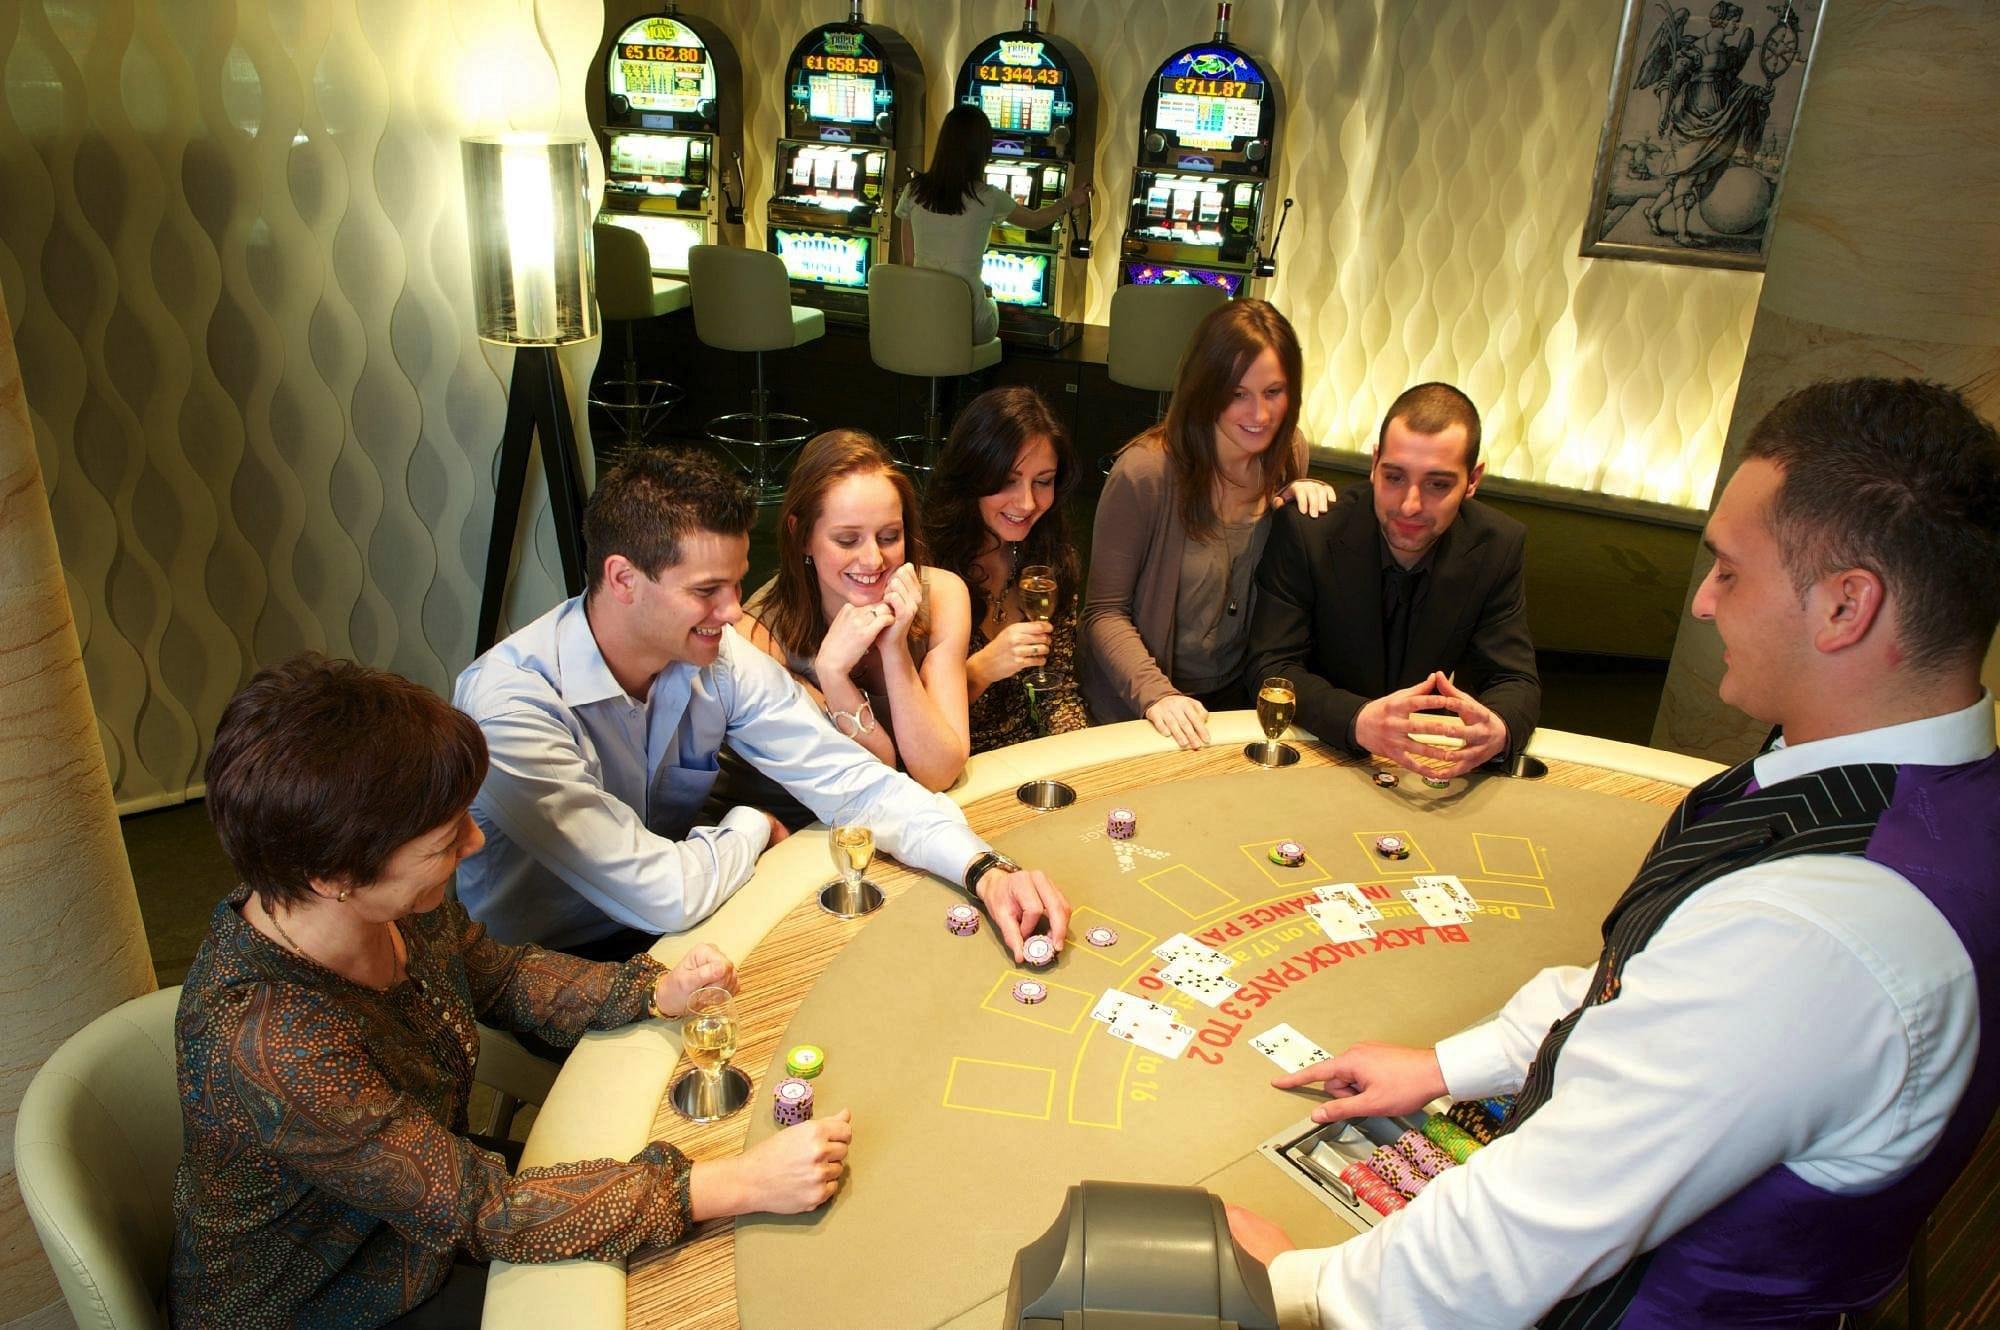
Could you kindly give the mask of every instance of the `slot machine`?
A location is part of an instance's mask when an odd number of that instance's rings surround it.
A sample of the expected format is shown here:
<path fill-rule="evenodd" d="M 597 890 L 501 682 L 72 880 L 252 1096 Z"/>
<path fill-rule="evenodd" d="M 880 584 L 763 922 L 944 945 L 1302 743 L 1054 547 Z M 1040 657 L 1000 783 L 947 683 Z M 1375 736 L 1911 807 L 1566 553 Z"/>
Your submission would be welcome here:
<path fill-rule="evenodd" d="M 603 115 L 596 126 L 608 173 L 599 220 L 633 229 L 646 240 L 655 272 L 685 275 L 688 249 L 699 243 L 723 243 L 742 220 L 743 185 L 740 152 L 740 67 L 728 39 L 711 25 L 682 17 L 673 8 L 621 25 L 601 61 Z"/>
<path fill-rule="evenodd" d="M 1078 48 L 1039 30 L 1036 0 L 1026 0 L 1023 28 L 978 42 L 957 73 L 956 102 L 982 108 L 993 128 L 993 150 L 984 172 L 987 181 L 1027 208 L 1039 209 L 1066 193 L 1079 167 L 1087 172 L 1094 154 L 1096 88 L 1090 66 Z M 1031 231 L 1002 222 L 993 226 L 981 273 L 998 306 L 1002 340 L 1057 349 L 1081 334 L 1090 227 L 1087 207 L 1041 230 Z"/>
<path fill-rule="evenodd" d="M 1229 2 L 1219 4 L 1215 38 L 1173 53 L 1147 84 L 1141 108 L 1140 142 L 1119 269 L 1119 284 L 1207 284 L 1221 287 L 1233 298 L 1248 293 L 1254 280 L 1273 275 L 1275 246 L 1269 254 L 1262 249 L 1280 109 L 1279 86 L 1265 67 L 1228 41 Z"/>
<path fill-rule="evenodd" d="M 849 19 L 811 30 L 794 48 L 785 71 L 785 125 L 775 153 L 775 190 L 768 207 L 767 248 L 785 262 L 796 302 L 821 308 L 836 322 L 866 322 L 868 269 L 889 259 L 896 188 L 904 172 L 923 163 L 923 71 L 913 47 L 892 29 L 862 22 L 860 0 L 852 0 Z"/>

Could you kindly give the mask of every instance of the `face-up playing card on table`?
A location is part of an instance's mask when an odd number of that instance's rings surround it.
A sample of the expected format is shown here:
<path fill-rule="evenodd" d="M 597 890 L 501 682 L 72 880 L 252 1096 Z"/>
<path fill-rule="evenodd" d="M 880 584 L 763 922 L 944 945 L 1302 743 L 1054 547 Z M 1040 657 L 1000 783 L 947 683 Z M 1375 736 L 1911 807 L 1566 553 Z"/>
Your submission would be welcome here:
<path fill-rule="evenodd" d="M 1156 946 L 1151 954 L 1169 965 L 1184 959 L 1192 959 L 1213 971 L 1225 970 L 1235 963 L 1233 959 L 1183 933 L 1178 933 Z"/>
<path fill-rule="evenodd" d="M 1378 906 L 1353 883 L 1322 885 L 1315 889 L 1315 895 L 1323 902 L 1343 901 L 1350 905 L 1357 917 L 1364 921 L 1379 921 L 1384 917 Z"/>
<path fill-rule="evenodd" d="M 1194 1029 L 1177 1021 L 1171 1008 L 1115 990 L 1107 990 L 1090 1015 L 1104 1024 L 1112 1036 L 1138 1045 L 1172 1060 L 1184 1054 L 1195 1033 Z"/>
<path fill-rule="evenodd" d="M 1332 942 L 1359 941 L 1375 937 L 1374 928 L 1356 913 L 1343 898 L 1308 903 L 1305 909 Z"/>
<path fill-rule="evenodd" d="M 1090 1013 L 1091 1019 L 1110 1025 L 1125 1017 L 1141 1014 L 1148 1014 L 1167 1020 L 1173 1019 L 1174 1013 L 1170 1007 L 1115 989 L 1107 989 Z"/>
<path fill-rule="evenodd" d="M 1458 877 L 1451 875 L 1415 875 L 1410 880 L 1410 886 L 1415 887 L 1437 886 L 1445 890 L 1468 916 L 1479 912 L 1477 903 Z"/>
<path fill-rule="evenodd" d="M 1402 894 L 1427 924 L 1436 927 L 1466 923 L 1473 917 L 1472 912 L 1462 907 L 1457 898 L 1444 887 L 1432 883 L 1432 885 L 1406 889 Z"/>
<path fill-rule="evenodd" d="M 1241 985 L 1199 958 L 1189 956 L 1175 961 L 1159 972 L 1162 980 L 1210 1007 L 1218 1007 L 1238 991 Z"/>
<path fill-rule="evenodd" d="M 1285 1072 L 1294 1072 L 1328 1059 L 1330 1055 L 1287 1023 L 1282 1023 L 1252 1038 L 1252 1046 L 1276 1063 Z"/>

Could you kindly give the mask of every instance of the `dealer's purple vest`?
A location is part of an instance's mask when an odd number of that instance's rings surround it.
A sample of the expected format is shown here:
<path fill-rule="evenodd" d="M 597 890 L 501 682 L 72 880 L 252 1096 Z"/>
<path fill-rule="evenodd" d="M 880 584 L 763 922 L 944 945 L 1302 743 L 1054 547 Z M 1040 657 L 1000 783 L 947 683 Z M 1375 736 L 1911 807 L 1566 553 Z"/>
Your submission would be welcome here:
<path fill-rule="evenodd" d="M 1845 768 L 1821 775 L 1838 778 L 1845 772 L 1894 773 L 1893 790 L 1872 825 L 1851 843 L 1863 857 L 1897 871 L 1933 905 L 1958 935 L 1979 977 L 1980 1042 L 1971 1081 L 1932 1151 L 1916 1168 L 1884 1189 L 1865 1195 L 1838 1195 L 1813 1186 L 1781 1163 L 1611 1279 L 1555 1308 L 1541 1323 L 1544 1327 L 1587 1324 L 1635 1330 L 1685 1330 L 1689 1327 L 1832 1326 L 1839 1312 L 1867 1308 L 1887 1293 L 1899 1278 L 1917 1229 L 1966 1165 L 2000 1103 L 2000 753 L 1976 763 L 1952 767 Z M 1818 834 L 1800 826 L 1801 838 L 1789 836 L 1727 864 L 1726 872 L 1785 853 L 1783 845 Z M 1696 809 L 1679 826 L 1730 821 L 1723 809 Z M 1788 782 L 1733 805 L 1744 810 L 1799 783 Z"/>

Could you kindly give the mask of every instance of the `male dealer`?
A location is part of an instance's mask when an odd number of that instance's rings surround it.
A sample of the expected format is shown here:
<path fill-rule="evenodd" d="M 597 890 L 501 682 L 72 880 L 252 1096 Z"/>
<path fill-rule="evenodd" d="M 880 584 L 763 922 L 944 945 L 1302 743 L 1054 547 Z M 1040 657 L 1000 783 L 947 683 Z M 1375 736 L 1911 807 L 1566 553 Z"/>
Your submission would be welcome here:
<path fill-rule="evenodd" d="M 504 943 L 533 943 L 602 959 L 629 958 L 661 933 L 690 929 L 748 880 L 758 856 L 784 829 L 763 810 L 733 807 L 711 828 L 693 823 L 717 776 L 722 742 L 786 788 L 825 823 L 869 826 L 881 848 L 901 861 L 963 886 L 983 904 L 1018 961 L 1024 935 L 1043 919 L 1060 947 L 1069 909 L 1050 880 L 991 853 L 948 798 L 928 791 L 839 734 L 780 664 L 736 634 L 754 505 L 742 486 L 716 461 L 700 453 L 642 450 L 605 475 L 584 510 L 589 587 L 492 648 L 460 674 L 453 702 L 480 724 L 492 763 L 471 811 L 487 843 L 458 869 L 459 894 L 468 911 Z"/>
<path fill-rule="evenodd" d="M 1472 499 L 1482 477 L 1479 412 L 1461 391 L 1444 383 L 1427 383 L 1408 389 L 1390 406 L 1380 428 L 1369 481 L 1350 486 L 1327 516 L 1308 522 L 1289 506 L 1278 511 L 1259 566 L 1246 676 L 1253 695 L 1261 678 L 1280 674 L 1295 682 L 1298 723 L 1329 743 L 1383 756 L 1422 774 L 1446 779 L 1523 749 L 1539 716 L 1540 688 L 1526 615 L 1522 573 L 1525 527 Z M 1412 733 L 1452 736 L 1464 742 L 1456 752 L 1411 740 Z"/>

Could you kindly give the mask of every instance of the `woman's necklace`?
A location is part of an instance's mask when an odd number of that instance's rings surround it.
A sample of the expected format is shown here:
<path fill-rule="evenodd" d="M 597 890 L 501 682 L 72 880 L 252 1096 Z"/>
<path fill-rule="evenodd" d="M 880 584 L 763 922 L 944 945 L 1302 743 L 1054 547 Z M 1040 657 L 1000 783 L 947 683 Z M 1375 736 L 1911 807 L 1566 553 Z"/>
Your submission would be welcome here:
<path fill-rule="evenodd" d="M 320 964 L 323 968 L 327 968 L 289 934 L 277 915 L 259 896 L 259 905 L 268 920 L 286 945 L 297 954 L 315 964 Z"/>

